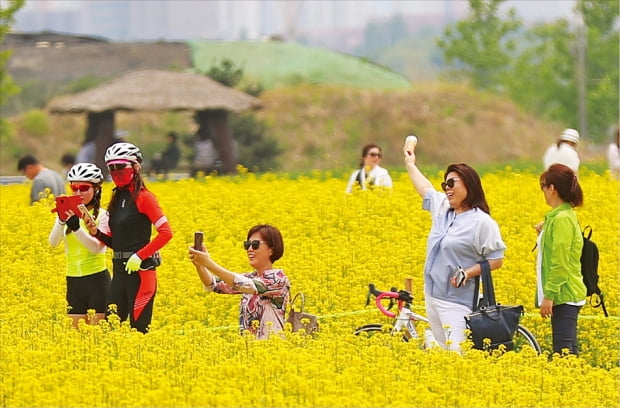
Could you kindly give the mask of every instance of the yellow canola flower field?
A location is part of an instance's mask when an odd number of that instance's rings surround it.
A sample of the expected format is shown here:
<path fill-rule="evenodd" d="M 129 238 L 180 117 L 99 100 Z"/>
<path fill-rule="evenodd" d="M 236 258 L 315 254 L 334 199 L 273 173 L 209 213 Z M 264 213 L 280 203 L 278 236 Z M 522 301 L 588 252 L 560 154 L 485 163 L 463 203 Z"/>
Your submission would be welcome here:
<path fill-rule="evenodd" d="M 162 251 L 163 263 L 158 270 L 158 290 L 151 333 L 143 335 L 112 319 L 97 326 L 82 325 L 75 331 L 66 317 L 64 247 L 50 248 L 46 239 L 55 219 L 50 198 L 28 207 L 29 185 L 0 186 L 0 406 L 5 407 L 382 407 L 594 407 L 620 406 L 618 277 L 619 227 L 618 182 L 584 169 L 580 177 L 586 203 L 576 211 L 582 226 L 592 225 L 600 253 L 601 284 L 610 316 L 606 319 L 600 309 L 586 305 L 579 316 L 580 357 L 551 357 L 551 324 L 539 316 L 534 306 L 535 278 L 534 226 L 548 210 L 538 185 L 538 174 L 505 169 L 485 174 L 482 179 L 493 216 L 497 221 L 508 248 L 503 268 L 493 273 L 499 303 L 525 305 L 526 312 L 520 322 L 534 333 L 545 351 L 540 357 L 530 350 L 491 355 L 465 347 L 464 355 L 436 349 L 424 350 L 419 341 L 405 343 L 385 333 L 369 337 L 352 335 L 355 328 L 368 323 L 391 324 L 373 306 L 365 307 L 368 282 L 380 288 L 403 287 L 403 278 L 412 277 L 415 310 L 424 314 L 423 265 L 430 220 L 405 173 L 393 173 L 394 189 L 344 194 L 345 181 L 322 172 L 292 180 L 287 175 L 273 174 L 149 182 L 176 234 Z M 290 332 L 261 341 L 238 334 L 238 297 L 205 293 L 186 254 L 195 230 L 202 230 L 213 259 L 235 271 L 248 271 L 246 253 L 241 245 L 250 226 L 268 222 L 281 228 L 285 243 L 284 257 L 274 265 L 285 270 L 293 285 L 292 293 L 303 291 L 307 310 L 320 316 L 321 332 L 314 338 Z M 104 185 L 104 204 L 109 200 L 112 184 Z M 439 186 L 441 174 L 430 175 L 435 186 Z"/>

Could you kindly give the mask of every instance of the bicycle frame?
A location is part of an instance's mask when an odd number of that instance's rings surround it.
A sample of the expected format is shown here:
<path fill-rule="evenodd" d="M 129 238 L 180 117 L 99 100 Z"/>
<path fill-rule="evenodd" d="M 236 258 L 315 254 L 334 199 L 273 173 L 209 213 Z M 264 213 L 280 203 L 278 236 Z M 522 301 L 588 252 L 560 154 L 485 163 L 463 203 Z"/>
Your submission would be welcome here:
<path fill-rule="evenodd" d="M 375 306 L 386 316 L 395 319 L 392 330 L 392 334 L 402 332 L 408 338 L 418 338 L 420 337 L 415 327 L 414 322 L 419 321 L 429 322 L 425 317 L 415 313 L 411 309 L 411 303 L 413 298 L 408 291 L 402 290 L 397 292 L 393 291 L 388 292 L 378 291 L 373 284 L 369 284 L 369 294 L 375 294 Z M 382 299 L 390 298 L 390 302 L 397 300 L 399 312 L 398 315 L 386 309 L 381 302 Z"/>

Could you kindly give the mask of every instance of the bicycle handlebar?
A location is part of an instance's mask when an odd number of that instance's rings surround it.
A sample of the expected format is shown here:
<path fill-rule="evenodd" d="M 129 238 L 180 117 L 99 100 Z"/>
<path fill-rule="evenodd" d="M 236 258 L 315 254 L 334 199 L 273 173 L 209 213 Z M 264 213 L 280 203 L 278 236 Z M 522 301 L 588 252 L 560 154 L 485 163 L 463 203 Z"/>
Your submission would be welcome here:
<path fill-rule="evenodd" d="M 398 306 L 398 310 L 401 310 L 404 304 L 410 305 L 413 300 L 412 295 L 407 291 L 403 290 L 397 291 L 396 288 L 391 288 L 391 291 L 381 291 L 377 289 L 374 284 L 370 283 L 369 285 L 369 293 L 367 299 L 367 305 L 368 305 L 370 296 L 371 294 L 375 296 L 375 303 L 378 309 L 386 316 L 392 318 L 396 317 L 396 314 L 386 309 L 380 301 L 385 298 L 390 298 L 390 306 L 387 308 L 390 309 L 393 305 L 394 299 L 397 300 Z"/>

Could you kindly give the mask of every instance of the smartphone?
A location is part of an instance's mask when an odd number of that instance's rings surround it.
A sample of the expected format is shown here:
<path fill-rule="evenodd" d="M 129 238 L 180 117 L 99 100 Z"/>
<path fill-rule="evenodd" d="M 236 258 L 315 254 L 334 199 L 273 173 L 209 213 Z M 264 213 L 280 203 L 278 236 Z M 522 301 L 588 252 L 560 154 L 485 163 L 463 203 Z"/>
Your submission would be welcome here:
<path fill-rule="evenodd" d="M 460 266 L 459 266 L 455 274 L 456 282 L 456 286 L 457 288 L 462 286 L 465 280 L 465 273 L 462 267 Z"/>
<path fill-rule="evenodd" d="M 86 222 L 87 218 L 90 222 L 95 223 L 95 221 L 94 219 L 84 204 L 80 204 L 76 206 L 81 212 L 81 218 L 83 218 Z"/>
<path fill-rule="evenodd" d="M 201 250 L 203 242 L 203 237 L 204 235 L 202 231 L 198 231 L 194 233 L 194 249 L 199 250 Z"/>

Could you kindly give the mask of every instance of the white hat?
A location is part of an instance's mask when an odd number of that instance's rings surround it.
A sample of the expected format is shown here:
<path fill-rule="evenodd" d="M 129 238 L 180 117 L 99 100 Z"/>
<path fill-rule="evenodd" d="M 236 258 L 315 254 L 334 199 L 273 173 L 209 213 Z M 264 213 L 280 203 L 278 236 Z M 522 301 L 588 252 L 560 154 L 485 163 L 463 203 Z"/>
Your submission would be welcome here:
<path fill-rule="evenodd" d="M 568 128 L 563 131 L 561 135 L 560 140 L 576 143 L 579 143 L 580 138 L 579 133 L 576 129 Z"/>

